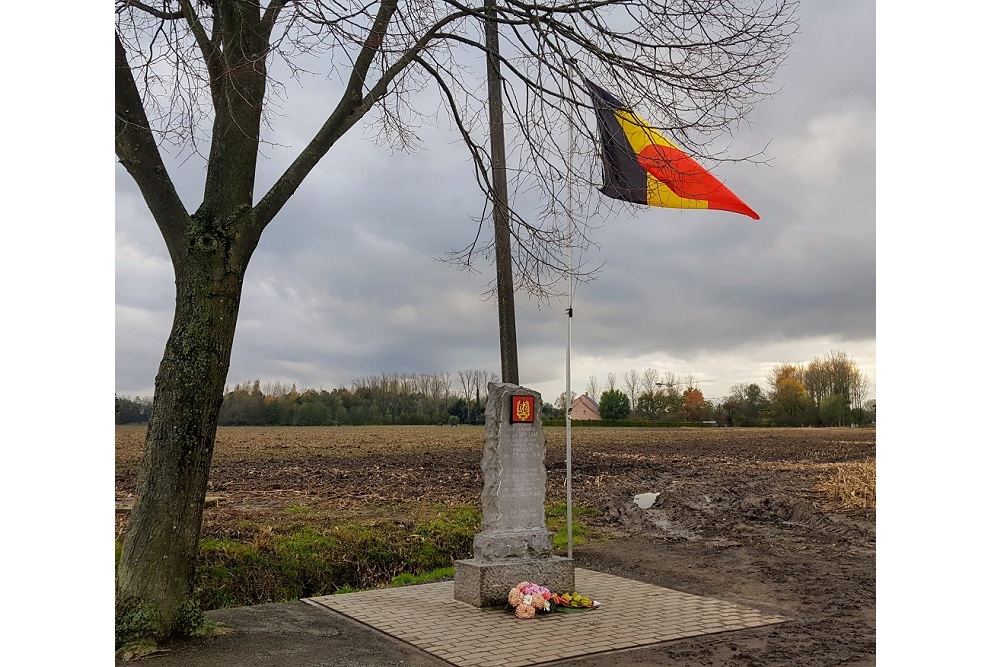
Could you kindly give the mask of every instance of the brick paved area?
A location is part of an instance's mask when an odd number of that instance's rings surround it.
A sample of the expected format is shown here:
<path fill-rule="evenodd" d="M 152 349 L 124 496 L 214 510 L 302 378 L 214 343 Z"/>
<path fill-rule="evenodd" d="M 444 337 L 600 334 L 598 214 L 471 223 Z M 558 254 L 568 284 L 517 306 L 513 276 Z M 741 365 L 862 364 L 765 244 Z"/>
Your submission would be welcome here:
<path fill-rule="evenodd" d="M 576 567 L 576 589 L 603 603 L 600 608 L 581 613 L 551 614 L 523 621 L 502 610 L 477 608 L 455 601 L 452 581 L 310 598 L 306 602 L 333 610 L 415 646 L 458 667 L 522 667 L 568 658 L 641 646 L 698 635 L 716 633 L 778 623 L 788 619 L 718 600 L 693 595 Z"/>

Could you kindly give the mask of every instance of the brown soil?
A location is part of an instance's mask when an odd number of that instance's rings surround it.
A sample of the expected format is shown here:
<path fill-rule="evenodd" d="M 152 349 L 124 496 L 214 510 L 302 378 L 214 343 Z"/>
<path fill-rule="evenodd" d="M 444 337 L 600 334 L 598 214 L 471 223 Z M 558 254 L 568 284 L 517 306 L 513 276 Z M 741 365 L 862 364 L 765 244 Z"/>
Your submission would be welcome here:
<path fill-rule="evenodd" d="M 787 617 L 790 621 L 772 626 L 671 642 L 615 655 L 616 665 L 804 666 L 875 665 L 875 510 L 842 510 L 815 487 L 845 463 L 875 459 L 875 431 L 863 429 L 654 429 L 578 428 L 573 431 L 573 504 L 598 511 L 585 517 L 595 538 L 573 549 L 578 565 L 692 593 L 727 600 Z M 472 427 L 220 428 L 208 494 L 218 499 L 206 509 L 203 534 L 232 535 L 248 523 L 278 525 L 297 518 L 288 508 L 306 508 L 311 522 L 391 518 L 429 510 L 435 505 L 477 505 L 482 483 L 479 467 L 484 432 Z M 116 501 L 126 501 L 133 493 L 143 429 L 118 428 L 116 443 Z M 546 428 L 549 499 L 565 497 L 565 429 Z M 636 493 L 660 493 L 650 510 L 642 511 L 632 502 Z M 608 664 L 609 656 L 596 656 L 562 663 L 594 666 Z M 116 528 L 121 531 L 128 513 L 119 513 Z"/>

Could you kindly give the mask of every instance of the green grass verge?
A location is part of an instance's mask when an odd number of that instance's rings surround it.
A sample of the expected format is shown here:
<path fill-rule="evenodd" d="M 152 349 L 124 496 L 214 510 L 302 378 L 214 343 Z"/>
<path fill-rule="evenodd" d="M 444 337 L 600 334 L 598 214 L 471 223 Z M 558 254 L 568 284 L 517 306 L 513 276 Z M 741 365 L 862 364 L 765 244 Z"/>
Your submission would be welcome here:
<path fill-rule="evenodd" d="M 301 523 L 283 527 L 243 525 L 238 532 L 238 539 L 202 539 L 195 574 L 195 602 L 203 610 L 277 602 L 389 586 L 409 585 L 447 579 L 454 575 L 453 560 L 471 557 L 473 537 L 481 528 L 481 512 L 477 507 L 439 509 L 431 518 L 410 521 L 388 520 L 323 527 Z M 554 532 L 554 549 L 564 553 L 566 548 L 566 503 L 549 503 L 545 509 L 548 528 Z M 574 507 L 573 535 L 575 545 L 583 545 L 590 537 L 584 518 L 596 511 L 583 507 Z M 116 542 L 116 563 L 120 553 L 120 543 Z"/>
<path fill-rule="evenodd" d="M 553 503 L 547 505 L 545 509 L 547 527 L 553 532 L 553 546 L 556 552 L 565 552 L 568 542 L 566 527 L 566 503 Z M 585 523 L 579 521 L 580 518 L 599 513 L 597 511 L 586 507 L 574 505 L 573 510 L 573 546 L 581 546 L 587 543 L 591 536 Z"/>
<path fill-rule="evenodd" d="M 479 528 L 482 515 L 474 508 L 443 509 L 434 519 L 416 523 L 387 521 L 370 524 L 350 524 L 326 529 L 305 525 L 276 530 L 261 527 L 249 541 L 228 539 L 203 539 L 196 569 L 196 599 L 203 610 L 276 602 L 348 591 L 446 578 L 455 559 L 466 558 L 471 554 L 473 537 Z"/>

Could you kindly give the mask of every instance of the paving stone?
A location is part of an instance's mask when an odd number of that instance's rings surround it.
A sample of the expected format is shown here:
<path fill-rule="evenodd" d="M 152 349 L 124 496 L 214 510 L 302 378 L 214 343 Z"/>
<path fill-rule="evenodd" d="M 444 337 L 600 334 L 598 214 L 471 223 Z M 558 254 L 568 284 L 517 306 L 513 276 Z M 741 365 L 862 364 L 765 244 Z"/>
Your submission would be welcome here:
<path fill-rule="evenodd" d="M 555 660 L 642 646 L 681 638 L 780 623 L 787 619 L 731 603 L 689 594 L 576 567 L 576 588 L 602 603 L 600 608 L 576 614 L 559 614 L 523 621 L 502 610 L 476 607 L 454 600 L 454 582 L 443 582 L 311 598 L 304 601 L 337 612 L 408 643 L 458 667 L 525 667 Z"/>

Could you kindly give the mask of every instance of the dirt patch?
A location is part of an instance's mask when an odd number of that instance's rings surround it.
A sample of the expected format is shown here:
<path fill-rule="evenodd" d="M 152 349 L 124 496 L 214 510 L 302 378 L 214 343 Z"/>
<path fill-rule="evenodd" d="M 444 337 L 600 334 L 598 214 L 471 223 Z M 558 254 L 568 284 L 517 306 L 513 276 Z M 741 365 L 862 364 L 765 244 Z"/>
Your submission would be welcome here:
<path fill-rule="evenodd" d="M 792 619 L 780 625 L 671 642 L 615 655 L 620 665 L 717 665 L 778 666 L 875 665 L 875 510 L 839 511 L 816 487 L 841 467 L 875 459 L 875 431 L 862 429 L 577 429 L 573 432 L 573 487 L 575 504 L 600 510 L 587 518 L 606 539 L 573 549 L 578 565 L 684 591 L 743 604 Z M 279 525 L 308 516 L 310 523 L 392 517 L 431 506 L 477 505 L 483 482 L 479 469 L 483 432 L 471 427 L 220 429 L 208 492 L 219 501 L 205 510 L 204 535 L 234 535 L 243 521 Z M 116 501 L 127 500 L 134 492 L 142 429 L 117 430 Z M 565 430 L 547 428 L 548 498 L 563 498 L 565 479 Z M 659 493 L 649 510 L 640 510 L 631 500 L 639 493 Z M 606 655 L 562 663 L 594 666 L 608 664 Z M 128 514 L 116 514 L 116 530 L 124 528 Z"/>

